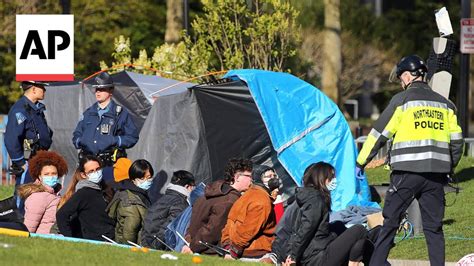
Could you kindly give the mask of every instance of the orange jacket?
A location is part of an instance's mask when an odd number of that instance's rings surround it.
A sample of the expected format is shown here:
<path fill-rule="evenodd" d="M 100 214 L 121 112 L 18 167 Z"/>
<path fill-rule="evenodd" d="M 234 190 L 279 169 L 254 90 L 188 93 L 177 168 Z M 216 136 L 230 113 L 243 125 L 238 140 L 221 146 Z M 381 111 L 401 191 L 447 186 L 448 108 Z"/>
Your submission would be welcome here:
<path fill-rule="evenodd" d="M 224 247 L 229 246 L 236 250 L 239 256 L 248 257 L 254 257 L 263 255 L 271 251 L 271 246 L 274 239 L 274 233 L 276 226 L 276 220 L 271 198 L 266 189 L 258 185 L 252 185 L 233 205 L 228 216 L 226 226 L 223 228 L 221 241 Z"/>

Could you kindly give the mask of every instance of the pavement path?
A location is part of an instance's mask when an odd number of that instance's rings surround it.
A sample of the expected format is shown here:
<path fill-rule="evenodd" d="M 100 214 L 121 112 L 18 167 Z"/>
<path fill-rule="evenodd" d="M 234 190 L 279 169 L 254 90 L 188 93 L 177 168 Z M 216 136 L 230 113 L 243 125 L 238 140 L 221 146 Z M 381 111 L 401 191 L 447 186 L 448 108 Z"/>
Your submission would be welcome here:
<path fill-rule="evenodd" d="M 430 266 L 430 265 L 429 261 L 417 260 L 393 260 L 389 259 L 389 263 L 390 262 L 392 266 Z M 454 262 L 447 262 L 446 261 L 445 266 L 456 266 L 456 263 Z"/>

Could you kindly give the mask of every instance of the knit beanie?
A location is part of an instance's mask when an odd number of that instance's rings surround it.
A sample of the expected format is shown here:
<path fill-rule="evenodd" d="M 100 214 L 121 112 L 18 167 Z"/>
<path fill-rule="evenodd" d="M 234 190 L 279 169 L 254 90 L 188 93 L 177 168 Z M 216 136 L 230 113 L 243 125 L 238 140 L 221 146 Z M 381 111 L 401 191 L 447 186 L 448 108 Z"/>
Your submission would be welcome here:
<path fill-rule="evenodd" d="M 114 178 L 115 182 L 119 182 L 121 181 L 129 178 L 129 174 L 128 173 L 130 168 L 132 164 L 132 162 L 130 159 L 126 158 L 122 157 L 124 158 L 119 158 L 115 164 L 114 165 Z"/>
<path fill-rule="evenodd" d="M 270 167 L 265 165 L 254 164 L 252 174 L 252 178 L 254 183 L 263 184 L 262 179 L 262 175 L 267 171 L 272 170 L 274 169 Z"/>

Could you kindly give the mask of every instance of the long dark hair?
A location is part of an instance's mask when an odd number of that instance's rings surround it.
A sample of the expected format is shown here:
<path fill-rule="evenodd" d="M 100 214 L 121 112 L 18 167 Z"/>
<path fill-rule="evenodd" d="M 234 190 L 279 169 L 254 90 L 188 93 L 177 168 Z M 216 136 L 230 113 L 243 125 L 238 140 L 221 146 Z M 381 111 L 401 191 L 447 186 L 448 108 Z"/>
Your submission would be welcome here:
<path fill-rule="evenodd" d="M 93 155 L 84 155 L 84 156 L 80 158 L 77 169 L 76 170 L 70 182 L 65 194 L 62 196 L 58 205 L 58 209 L 64 205 L 72 196 L 75 192 L 76 186 L 78 182 L 82 179 L 81 173 L 84 173 L 85 171 L 84 167 L 87 162 L 92 161 L 98 162 L 99 165 L 102 169 L 103 165 L 101 159 Z"/>
<path fill-rule="evenodd" d="M 305 169 L 303 179 L 304 187 L 312 187 L 321 192 L 323 196 L 327 208 L 329 211 L 331 204 L 331 200 L 330 193 L 326 186 L 326 180 L 332 180 L 335 176 L 335 170 L 333 166 L 327 163 L 323 162 L 317 162 L 319 163 L 314 163 L 310 165 Z"/>

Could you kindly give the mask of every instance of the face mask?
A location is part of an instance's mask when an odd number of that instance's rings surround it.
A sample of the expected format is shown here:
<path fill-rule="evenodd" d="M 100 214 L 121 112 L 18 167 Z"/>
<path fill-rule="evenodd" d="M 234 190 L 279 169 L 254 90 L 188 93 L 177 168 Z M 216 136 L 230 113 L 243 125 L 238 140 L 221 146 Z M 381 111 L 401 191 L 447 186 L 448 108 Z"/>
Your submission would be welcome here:
<path fill-rule="evenodd" d="M 334 190 L 337 186 L 337 180 L 338 179 L 334 178 L 327 184 L 327 189 L 330 191 Z"/>
<path fill-rule="evenodd" d="M 148 190 L 151 186 L 153 182 L 153 180 L 152 179 L 149 179 L 145 180 L 145 181 L 138 184 L 137 186 L 142 189 L 144 190 Z"/>
<path fill-rule="evenodd" d="M 102 179 L 102 170 L 101 169 L 94 172 L 87 175 L 88 176 L 88 180 L 94 183 L 98 184 Z"/>
<path fill-rule="evenodd" d="M 58 185 L 58 177 L 56 176 L 43 176 L 42 178 L 42 182 L 45 186 L 46 185 L 50 187 L 54 187 L 57 183 Z"/>
<path fill-rule="evenodd" d="M 274 191 L 273 190 L 281 188 L 281 180 L 278 178 L 271 178 L 267 183 L 266 185 L 269 189 L 270 191 Z"/>

